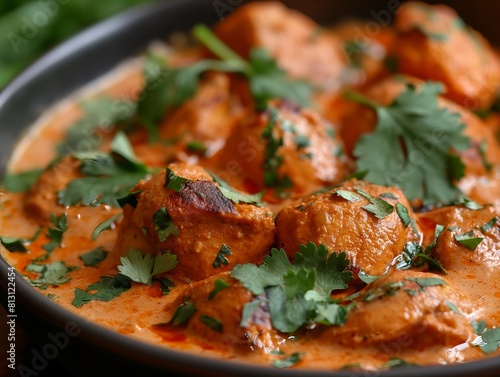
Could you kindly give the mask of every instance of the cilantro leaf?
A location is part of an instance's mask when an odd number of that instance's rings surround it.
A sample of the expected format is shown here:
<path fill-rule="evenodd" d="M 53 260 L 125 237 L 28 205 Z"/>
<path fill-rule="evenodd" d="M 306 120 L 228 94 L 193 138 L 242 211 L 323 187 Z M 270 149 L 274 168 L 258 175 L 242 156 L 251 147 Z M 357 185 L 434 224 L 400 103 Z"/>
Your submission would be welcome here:
<path fill-rule="evenodd" d="M 116 215 L 115 215 L 99 224 L 95 229 L 92 234 L 91 239 L 94 240 L 98 238 L 98 237 L 103 231 L 113 229 L 113 226 L 114 228 L 116 221 L 123 215 L 120 213 Z"/>
<path fill-rule="evenodd" d="M 28 250 L 25 245 L 26 245 L 26 239 L 7 237 L 0 237 L 0 243 L 10 252 L 27 252 Z"/>
<path fill-rule="evenodd" d="M 358 195 L 350 191 L 344 190 L 338 190 L 333 193 L 335 194 L 350 202 L 353 202 L 361 199 L 361 196 Z"/>
<path fill-rule="evenodd" d="M 87 176 L 75 179 L 68 184 L 66 188 L 58 193 L 59 203 L 64 206 L 72 206 L 80 203 L 86 206 L 96 206 L 100 204 L 106 204 L 116 207 L 120 206 L 118 199 L 124 197 L 130 193 L 130 189 L 149 173 L 148 168 L 143 164 L 137 162 L 134 156 L 129 142 L 123 134 L 119 133 L 112 142 L 112 149 L 111 154 L 106 154 L 101 152 L 83 153 L 76 154 L 75 157 L 81 160 L 81 164 L 80 171 Z"/>
<path fill-rule="evenodd" d="M 41 275 L 39 278 L 32 280 L 28 280 L 28 283 L 41 289 L 46 289 L 50 285 L 60 285 L 66 283 L 72 279 L 67 277 L 67 273 L 75 269 L 77 267 L 68 266 L 63 262 L 59 261 L 55 262 L 46 264 L 31 263 L 26 266 L 26 271 L 33 272 L 37 273 Z"/>
<path fill-rule="evenodd" d="M 222 264 L 224 265 L 228 265 L 229 263 L 228 259 L 225 257 L 232 255 L 232 253 L 229 247 L 224 244 L 223 244 L 220 249 L 212 265 L 213 265 L 214 268 L 220 268 Z"/>
<path fill-rule="evenodd" d="M 232 270 L 231 275 L 256 295 L 266 294 L 273 327 L 282 332 L 291 333 L 310 322 L 317 321 L 324 324 L 333 325 L 338 325 L 345 321 L 347 314 L 347 309 L 334 302 L 331 297 L 331 291 L 339 289 L 344 289 L 353 277 L 351 272 L 345 270 L 349 263 L 345 253 L 333 253 L 329 255 L 328 251 L 324 245 L 316 246 L 313 242 L 300 247 L 301 251 L 295 255 L 295 265 L 291 264 L 284 250 L 272 249 L 270 256 L 266 256 L 263 263 L 258 266 L 252 264 L 238 265 Z M 259 305 L 260 299 L 244 306 L 243 324 Z"/>
<path fill-rule="evenodd" d="M 490 221 L 480 227 L 481 231 L 484 233 L 488 231 L 494 227 L 497 222 L 499 222 L 499 221 L 498 217 L 494 216 Z"/>
<path fill-rule="evenodd" d="M 207 170 L 207 171 L 218 185 L 219 191 L 228 199 L 238 204 L 241 203 L 252 204 L 258 206 L 262 206 L 265 204 L 261 200 L 264 193 L 252 194 L 254 195 L 240 193 L 234 189 L 226 182 L 211 172 Z"/>
<path fill-rule="evenodd" d="M 196 307 L 193 303 L 188 300 L 186 300 L 186 301 L 178 306 L 171 319 L 170 322 L 173 326 L 177 326 L 182 324 L 186 322 L 191 316 L 197 312 L 197 308 Z"/>
<path fill-rule="evenodd" d="M 62 242 L 62 238 L 64 233 L 67 229 L 67 215 L 63 214 L 58 217 L 51 213 L 50 219 L 53 225 L 52 227 L 49 227 L 46 235 L 50 238 L 50 242 L 42 246 L 44 250 L 50 253 L 56 248 L 61 246 Z"/>
<path fill-rule="evenodd" d="M 281 359 L 277 359 L 272 362 L 272 366 L 278 368 L 288 368 L 293 366 L 300 362 L 302 354 L 297 352 L 291 355 L 284 357 L 286 358 Z"/>
<path fill-rule="evenodd" d="M 178 263 L 177 256 L 170 253 L 171 252 L 159 253 L 153 258 L 151 254 L 149 253 L 145 255 L 139 250 L 132 247 L 126 255 L 120 258 L 121 263 L 118 267 L 119 272 L 137 283 L 150 284 L 154 276 L 171 270 L 176 267 Z"/>
<path fill-rule="evenodd" d="M 406 280 L 415 282 L 421 287 L 435 286 L 442 285 L 447 285 L 447 284 L 444 280 L 437 278 L 406 278 Z"/>
<path fill-rule="evenodd" d="M 160 242 L 164 242 L 170 235 L 178 236 L 179 232 L 177 227 L 171 218 L 166 207 L 162 207 L 156 211 L 153 215 L 153 223 Z"/>
<path fill-rule="evenodd" d="M 109 276 L 101 276 L 98 282 L 90 284 L 85 290 L 78 288 L 75 291 L 75 296 L 71 304 L 76 307 L 80 307 L 94 300 L 108 302 L 117 297 L 122 293 L 130 289 L 131 287 L 131 279 L 119 273 L 113 277 Z"/>
<path fill-rule="evenodd" d="M 288 99 L 302 106 L 307 106 L 310 104 L 313 91 L 313 87 L 308 83 L 302 80 L 294 80 L 289 78 L 284 70 L 279 67 L 275 59 L 265 50 L 261 48 L 256 48 L 251 51 L 248 63 L 226 45 L 205 25 L 200 24 L 193 27 L 193 33 L 197 40 L 203 44 L 217 56 L 236 70 L 242 73 L 248 78 L 251 93 L 259 109 L 264 108 L 268 100 L 277 98 Z"/>
<path fill-rule="evenodd" d="M 395 259 L 397 269 L 404 270 L 414 267 L 419 267 L 426 263 L 430 270 L 439 271 L 447 275 L 447 272 L 440 262 L 433 258 L 431 255 L 435 247 L 440 236 L 444 229 L 444 225 L 437 224 L 435 230 L 433 242 L 424 249 L 418 242 L 410 242 L 406 244 L 402 254 Z"/>
<path fill-rule="evenodd" d="M 500 347 L 500 328 L 488 329 L 484 320 L 479 321 L 481 322 L 472 321 L 471 325 L 479 336 L 472 341 L 472 345 L 475 347 L 479 347 L 486 354 L 490 354 L 497 351 Z"/>
<path fill-rule="evenodd" d="M 2 184 L 7 191 L 14 193 L 23 193 L 29 190 L 37 180 L 43 171 L 43 169 L 35 169 L 16 173 L 7 173 L 3 179 Z"/>
<path fill-rule="evenodd" d="M 208 299 L 211 300 L 222 290 L 227 288 L 230 286 L 226 281 L 219 279 L 217 279 L 214 283 L 214 287 L 212 291 L 209 294 L 209 295 Z"/>
<path fill-rule="evenodd" d="M 97 247 L 97 248 L 90 251 L 79 256 L 79 258 L 83 261 L 85 266 L 96 266 L 101 262 L 107 257 L 108 253 L 103 247 Z"/>
<path fill-rule="evenodd" d="M 169 168 L 167 166 L 166 171 L 166 182 L 165 187 L 173 190 L 178 192 L 183 187 L 186 182 L 189 182 L 189 179 L 178 176 Z"/>
<path fill-rule="evenodd" d="M 380 219 L 384 218 L 390 215 L 394 211 L 394 206 L 389 203 L 383 199 L 375 198 L 365 191 L 359 188 L 355 190 L 362 196 L 366 199 L 369 200 L 370 204 L 362 207 L 362 208 L 371 213 L 376 217 Z"/>
<path fill-rule="evenodd" d="M 473 231 L 469 232 L 468 232 L 461 234 L 455 234 L 454 236 L 455 240 L 469 249 L 474 251 L 477 247 L 484 239 L 484 237 L 477 237 L 475 236 Z"/>
<path fill-rule="evenodd" d="M 376 129 L 372 133 L 362 135 L 353 152 L 356 158 L 357 171 L 366 172 L 364 179 L 375 184 L 400 187 L 410 201 L 421 198 L 425 206 L 453 202 L 459 193 L 453 182 L 464 176 L 464 166 L 460 158 L 452 154 L 451 150 L 462 151 L 470 147 L 470 139 L 463 134 L 465 127 L 458 114 L 438 106 L 438 97 L 443 91 L 443 87 L 440 83 L 426 82 L 417 89 L 413 84 L 407 84 L 406 89 L 388 106 L 382 106 L 359 94 L 347 93 L 346 98 L 361 103 L 374 109 L 378 117 Z M 420 163 L 416 163 L 411 160 L 417 155 L 424 160 Z"/>
<path fill-rule="evenodd" d="M 207 315 L 200 315 L 199 320 L 204 324 L 209 327 L 213 330 L 217 332 L 222 332 L 223 328 L 223 327 L 222 323 L 218 320 L 214 318 Z"/>

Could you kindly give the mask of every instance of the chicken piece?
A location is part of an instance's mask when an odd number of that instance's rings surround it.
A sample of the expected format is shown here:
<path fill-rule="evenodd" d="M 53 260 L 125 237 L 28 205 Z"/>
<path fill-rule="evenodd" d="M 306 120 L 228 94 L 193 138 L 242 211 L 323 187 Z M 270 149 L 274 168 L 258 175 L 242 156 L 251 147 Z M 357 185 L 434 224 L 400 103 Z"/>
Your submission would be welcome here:
<path fill-rule="evenodd" d="M 186 300 L 193 304 L 197 310 L 188 321 L 186 331 L 190 335 L 215 345 L 224 345 L 242 351 L 249 351 L 277 349 L 279 344 L 284 339 L 272 327 L 268 308 L 263 304 L 256 308 L 244 325 L 241 324 L 244 305 L 251 302 L 254 298 L 253 294 L 245 288 L 237 281 L 229 276 L 229 271 L 211 277 L 199 282 L 195 283 L 188 287 L 184 295 Z M 214 291 L 216 284 L 222 284 L 226 284 L 225 288 Z"/>
<path fill-rule="evenodd" d="M 395 33 L 393 27 L 386 27 L 381 29 L 379 33 L 373 34 L 366 33 L 365 29 L 366 21 L 354 19 L 345 21 L 333 27 L 331 30 L 342 42 L 343 47 L 348 58 L 348 68 L 346 72 L 350 85 L 357 86 L 364 86 L 390 74 L 385 59 L 394 51 Z"/>
<path fill-rule="evenodd" d="M 66 188 L 69 182 L 82 176 L 79 170 L 80 162 L 69 156 L 62 158 L 56 163 L 49 166 L 40 176 L 36 182 L 25 195 L 25 209 L 30 216 L 35 218 L 38 223 L 45 225 L 49 224 L 51 215 L 61 216 L 67 209 L 58 203 L 58 192 Z"/>
<path fill-rule="evenodd" d="M 435 257 L 447 270 L 465 273 L 465 271 L 480 270 L 483 278 L 496 272 L 500 267 L 500 210 L 492 206 L 477 210 L 472 210 L 460 205 L 441 208 L 418 214 L 419 221 L 424 229 L 428 229 L 427 233 L 428 243 L 437 224 L 445 226 L 447 230 L 442 232 L 437 242 L 434 253 Z M 469 235 L 466 239 L 476 239 L 480 242 L 475 246 L 467 246 L 456 239 L 465 234 Z M 466 245 L 468 241 L 463 241 Z"/>
<path fill-rule="evenodd" d="M 274 241 L 274 223 L 270 209 L 250 204 L 238 204 L 225 197 L 209 174 L 202 167 L 181 163 L 168 165 L 174 177 L 167 176 L 165 170 L 155 174 L 150 180 L 139 183 L 131 192 L 138 192 L 137 205 L 133 212 L 124 212 L 125 218 L 120 227 L 114 255 L 124 255 L 131 246 L 154 255 L 161 251 L 168 250 L 177 255 L 179 262 L 177 267 L 172 271 L 171 276 L 187 282 L 201 280 L 218 273 L 232 269 L 237 263 L 260 263 Z M 170 183 L 174 184 L 171 189 L 165 186 Z M 174 183 L 176 179 L 180 184 L 176 187 Z"/>
<path fill-rule="evenodd" d="M 437 98 L 440 106 L 446 108 L 451 112 L 460 114 L 462 121 L 465 125 L 464 134 L 471 138 L 472 146 L 468 150 L 456 152 L 461 158 L 466 167 L 465 175 L 484 176 L 488 174 L 484 161 L 493 164 L 500 164 L 500 147 L 491 128 L 486 125 L 477 115 L 445 98 Z M 357 103 L 351 103 L 349 110 L 344 113 L 340 133 L 345 145 L 346 153 L 352 156 L 354 148 L 362 134 L 371 132 L 375 129 L 377 122 L 376 113 L 372 109 Z M 423 82 L 412 77 L 391 76 L 380 81 L 366 89 L 365 95 L 383 106 L 390 105 L 406 87 L 406 81 L 418 85 Z"/>
<path fill-rule="evenodd" d="M 159 133 L 162 140 L 175 141 L 175 148 L 169 148 L 174 152 L 169 161 L 196 161 L 196 156 L 211 156 L 223 147 L 235 124 L 244 115 L 244 107 L 238 97 L 232 93 L 231 80 L 228 74 L 215 72 L 206 72 L 195 95 L 171 113 L 169 113 L 159 126 Z M 149 144 L 144 146 L 150 148 Z"/>
<path fill-rule="evenodd" d="M 443 82 L 447 88 L 445 96 L 465 107 L 474 110 L 488 107 L 494 99 L 500 84 L 500 64 L 489 42 L 476 31 L 466 25 L 453 9 L 444 5 L 431 6 L 420 2 L 409 2 L 401 5 L 395 21 L 395 28 L 397 32 L 397 47 L 395 52 L 400 72 L 418 77 L 425 80 L 434 80 Z"/>
<path fill-rule="evenodd" d="M 377 344 L 385 350 L 391 350 L 394 341 L 401 347 L 419 348 L 437 344 L 449 346 L 454 346 L 466 342 L 468 338 L 474 334 L 466 316 L 456 313 L 451 309 L 450 304 L 455 305 L 462 314 L 466 314 L 471 309 L 462 296 L 457 293 L 446 279 L 436 274 L 413 271 L 394 271 L 364 288 L 355 305 L 351 310 L 344 325 L 326 328 L 318 338 L 329 343 L 338 342 L 347 346 L 353 346 Z"/>
<path fill-rule="evenodd" d="M 351 171 L 350 161 L 344 156 L 342 143 L 331 126 L 316 113 L 307 109 L 301 109 L 287 101 L 273 101 L 266 112 L 256 113 L 233 132 L 219 158 L 221 170 L 231 170 L 228 165 L 233 164 L 232 172 L 237 172 L 227 180 L 236 187 L 240 181 L 251 183 L 256 193 L 268 188 L 270 190 L 269 201 L 275 201 L 287 196 L 298 197 L 339 182 Z"/>
<path fill-rule="evenodd" d="M 330 252 L 346 252 L 352 269 L 357 270 L 361 269 L 369 275 L 378 275 L 383 273 L 397 255 L 401 254 L 406 243 L 416 239 L 415 233 L 410 225 L 406 226 L 393 207 L 391 213 L 382 218 L 377 218 L 374 214 L 363 208 L 371 203 L 363 195 L 378 199 L 382 199 L 393 206 L 398 202 L 407 208 L 410 218 L 414 218 L 410 205 L 402 192 L 398 188 L 379 186 L 356 180 L 350 180 L 327 192 L 314 195 L 283 208 L 276 216 L 276 247 L 284 248 L 291 260 L 300 249 L 300 245 L 312 242 L 318 245 L 323 243 Z M 344 198 L 346 192 L 354 197 Z M 396 199 L 391 198 L 392 194 Z"/>
<path fill-rule="evenodd" d="M 220 39 L 241 56 L 248 58 L 253 48 L 263 48 L 276 58 L 279 66 L 294 77 L 308 80 L 323 89 L 336 90 L 343 84 L 342 71 L 346 64 L 346 60 L 339 40 L 332 32 L 322 29 L 312 20 L 305 15 L 297 11 L 289 9 L 281 3 L 277 2 L 259 2 L 242 5 L 237 10 L 215 26 L 214 30 Z"/>

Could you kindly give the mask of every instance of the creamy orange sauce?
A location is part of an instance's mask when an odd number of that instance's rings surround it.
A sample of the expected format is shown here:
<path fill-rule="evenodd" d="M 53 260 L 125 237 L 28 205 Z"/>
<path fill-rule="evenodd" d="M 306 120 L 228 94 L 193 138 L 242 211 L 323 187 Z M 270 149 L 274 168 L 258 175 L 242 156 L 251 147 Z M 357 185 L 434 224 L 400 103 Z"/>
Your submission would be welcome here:
<path fill-rule="evenodd" d="M 76 268 L 68 273 L 69 281 L 60 285 L 37 290 L 66 309 L 100 325 L 145 342 L 195 353 L 201 356 L 214 357 L 257 364 L 269 365 L 277 356 L 268 351 L 277 350 L 256 345 L 250 347 L 229 336 L 222 342 L 210 342 L 187 331 L 182 327 L 165 326 L 193 283 L 174 278 L 175 285 L 167 295 L 161 295 L 158 287 L 132 282 L 132 287 L 109 302 L 92 301 L 78 308 L 72 304 L 76 289 L 84 289 L 102 276 L 113 276 L 118 273 L 119 259 L 126 251 L 115 248 L 122 216 L 111 229 L 105 231 L 94 241 L 91 236 L 96 226 L 113 216 L 122 213 L 122 209 L 103 205 L 88 207 L 78 205 L 63 209 L 67 216 L 68 228 L 64 233 L 62 245 L 53 251 L 47 262 L 61 261 Z M 347 344 L 337 342 L 335 336 L 327 337 L 323 328 L 317 324 L 295 334 L 267 334 L 269 343 L 275 345 L 286 355 L 301 353 L 302 357 L 296 368 L 336 370 L 350 365 L 369 370 L 378 370 L 394 357 L 420 365 L 459 363 L 489 357 L 499 357 L 499 351 L 487 356 L 471 343 L 477 336 L 471 331 L 459 342 L 454 343 L 431 341 L 426 343 L 412 333 L 402 333 L 393 340 L 376 344 Z M 78 100 L 104 94 L 117 99 L 136 99 L 144 84 L 142 57 L 124 64 L 102 79 L 50 110 L 23 137 L 9 163 L 9 172 L 18 172 L 45 167 L 56 157 L 55 146 L 63 138 L 66 130 L 84 115 Z M 485 320 L 489 328 L 500 327 L 500 231 L 498 224 L 489 231 L 489 238 L 474 251 L 459 250 L 451 238 L 440 238 L 438 246 L 446 259 L 454 252 L 461 253 L 457 260 L 462 264 L 447 268 L 448 274 L 443 276 L 457 294 L 457 300 L 453 302 L 467 322 Z M 207 158 L 187 153 L 182 146 L 161 144 L 149 145 L 143 131 L 138 130 L 129 135 L 137 158 L 151 166 L 162 167 L 173 161 L 195 163 L 218 172 L 232 160 L 224 154 L 224 149 Z M 4 191 L 0 193 L 0 235 L 6 237 L 30 238 L 42 225 L 24 208 L 25 196 Z M 500 214 L 500 172 L 498 161 L 489 175 L 468 175 L 460 182 L 460 188 L 481 204 L 492 203 L 491 216 Z M 423 245 L 431 243 L 435 225 L 445 223 L 448 227 L 459 221 L 463 221 L 463 231 L 468 231 L 485 223 L 474 223 L 474 217 L 463 219 L 463 211 L 448 215 L 433 211 L 416 213 L 415 217 L 424 236 Z M 25 270 L 30 262 L 46 253 L 41 247 L 49 241 L 45 225 L 42 233 L 28 248 L 28 253 L 10 252 L 0 246 L 1 256 L 19 271 L 33 280 L 39 275 Z M 96 267 L 85 267 L 79 256 L 100 246 L 109 251 L 108 257 Z M 317 176 L 301 177 L 304 192 L 310 193 L 317 189 L 320 173 L 332 176 L 328 158 L 319 164 L 322 170 Z M 242 173 L 228 174 L 227 181 L 237 188 L 254 194 L 256 182 L 247 180 Z M 174 65 L 185 65 L 197 60 L 202 54 L 197 50 L 184 53 L 167 52 Z M 267 207 L 276 215 L 290 201 L 276 199 L 270 192 L 266 192 Z M 455 320 L 449 319 L 421 329 L 420 333 L 450 331 L 446 326 L 453 328 Z M 114 130 L 101 133 L 104 141 L 103 150 L 107 150 Z M 402 311 L 408 319 L 413 315 L 406 307 L 392 308 Z M 338 100 L 337 94 L 323 93 L 326 98 L 334 102 Z M 334 222 L 325 211 L 323 223 Z M 319 111 L 327 117 L 331 107 Z M 327 106 L 318 99 L 318 107 Z M 238 119 L 245 119 L 245 115 L 234 115 Z M 381 315 L 374 311 L 371 316 Z"/>

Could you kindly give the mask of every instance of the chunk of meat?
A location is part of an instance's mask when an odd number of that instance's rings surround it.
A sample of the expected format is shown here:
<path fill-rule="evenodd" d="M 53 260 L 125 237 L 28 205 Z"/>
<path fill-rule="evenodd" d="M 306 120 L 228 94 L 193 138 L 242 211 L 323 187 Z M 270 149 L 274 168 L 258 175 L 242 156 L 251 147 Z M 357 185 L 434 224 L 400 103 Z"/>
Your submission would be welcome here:
<path fill-rule="evenodd" d="M 58 203 L 58 192 L 66 188 L 69 182 L 82 176 L 79 170 L 80 162 L 69 156 L 65 156 L 56 163 L 52 164 L 43 172 L 35 183 L 26 194 L 24 203 L 25 209 L 31 218 L 35 218 L 38 223 L 45 225 L 50 223 L 50 216 L 53 214 L 60 217 L 67 209 Z"/>
<path fill-rule="evenodd" d="M 470 138 L 472 142 L 471 148 L 464 151 L 453 151 L 460 156 L 465 166 L 466 179 L 469 176 L 485 177 L 491 175 L 486 166 L 485 161 L 493 165 L 498 165 L 500 161 L 500 146 L 491 127 L 485 124 L 480 118 L 470 111 L 445 98 L 438 98 L 440 106 L 460 115 L 462 121 L 465 125 L 464 134 Z M 375 111 L 361 104 L 351 103 L 348 108 L 343 114 L 341 122 L 341 135 L 347 153 L 352 156 L 356 144 L 361 136 L 374 130 L 377 123 L 377 117 Z M 385 106 L 389 105 L 406 87 L 406 81 L 418 85 L 423 82 L 413 77 L 406 76 L 404 81 L 401 76 L 390 76 L 368 87 L 364 94 L 378 103 Z"/>
<path fill-rule="evenodd" d="M 241 56 L 248 58 L 252 49 L 257 47 L 266 49 L 276 58 L 278 65 L 294 77 L 308 80 L 323 88 L 333 90 L 337 89 L 343 84 L 342 71 L 345 65 L 345 57 L 338 39 L 334 34 L 326 30 L 321 30 L 320 26 L 302 13 L 289 9 L 279 2 L 259 2 L 246 4 L 239 7 L 232 14 L 216 25 L 214 30 L 218 37 Z"/>
<path fill-rule="evenodd" d="M 387 216 L 380 218 L 364 209 L 370 202 L 362 196 L 358 190 L 362 190 L 372 197 L 382 199 L 394 206 L 398 202 L 406 207 L 410 217 L 414 218 L 409 204 L 403 193 L 398 188 L 379 186 L 356 180 L 350 180 L 325 193 L 314 195 L 283 208 L 276 216 L 276 247 L 285 249 L 290 258 L 293 258 L 296 252 L 300 251 L 300 245 L 312 242 L 318 245 L 323 244 L 332 252 L 338 252 L 345 251 L 351 263 L 351 268 L 355 270 L 361 269 L 369 275 L 378 275 L 383 273 L 397 255 L 401 254 L 406 243 L 416 238 L 411 226 L 405 226 L 395 209 Z M 357 196 L 349 200 L 342 197 L 337 192 L 339 191 Z M 392 195 L 397 199 L 392 199 Z"/>
<path fill-rule="evenodd" d="M 190 155 L 211 156 L 223 147 L 237 121 L 243 116 L 245 109 L 232 87 L 231 80 L 228 74 L 209 71 L 205 74 L 195 95 L 165 117 L 159 127 L 159 133 L 162 140 L 175 141 L 175 148 L 170 148 L 177 153 L 170 157 L 171 161 L 188 161 Z"/>
<path fill-rule="evenodd" d="M 418 77 L 425 80 L 434 80 L 443 82 L 447 88 L 445 96 L 465 107 L 475 110 L 488 107 L 494 99 L 500 84 L 500 65 L 494 51 L 487 40 L 463 22 L 452 8 L 444 5 L 433 6 L 418 2 L 409 2 L 401 5 L 395 21 L 395 28 L 397 32 L 397 47 L 395 51 L 400 72 Z"/>
<path fill-rule="evenodd" d="M 462 206 L 450 206 L 418 214 L 419 221 L 423 228 L 429 229 L 427 238 L 433 237 L 431 234 L 437 223 L 444 226 L 448 229 L 440 234 L 435 250 L 435 256 L 443 265 L 446 269 L 464 273 L 480 268 L 483 277 L 496 271 L 500 268 L 500 210 L 491 205 L 479 210 L 472 210 Z M 470 238 L 482 239 L 473 250 L 457 240 L 462 234 L 468 234 Z M 486 225 L 490 223 L 491 227 Z M 481 229 L 486 226 L 485 230 Z"/>
<path fill-rule="evenodd" d="M 201 280 L 218 273 L 232 269 L 236 263 L 260 263 L 274 241 L 274 223 L 269 209 L 249 204 L 237 204 L 225 197 L 209 174 L 202 167 L 181 163 L 168 165 L 174 175 L 187 179 L 176 188 L 165 187 L 174 178 L 168 178 L 165 170 L 154 175 L 150 180 L 141 182 L 133 191 L 139 191 L 136 208 L 130 213 L 124 212 L 125 218 L 119 230 L 116 255 L 123 255 L 132 247 L 140 248 L 144 253 L 150 252 L 154 255 L 161 251 L 168 250 L 177 255 L 180 264 L 170 273 L 174 277 L 188 282 Z"/>
<path fill-rule="evenodd" d="M 266 112 L 257 113 L 235 129 L 219 157 L 219 170 L 236 174 L 225 174 L 226 179 L 235 186 L 241 181 L 252 182 L 255 192 L 270 189 L 266 200 L 275 201 L 288 194 L 294 197 L 305 195 L 329 185 L 340 182 L 351 170 L 351 161 L 344 156 L 342 143 L 331 126 L 314 111 L 299 108 L 287 101 L 273 101 Z"/>
<path fill-rule="evenodd" d="M 229 272 L 225 272 L 196 283 L 188 287 L 184 295 L 188 301 L 194 305 L 197 310 L 187 323 L 186 332 L 194 337 L 202 339 L 210 344 L 219 345 L 225 345 L 241 351 L 266 351 L 278 348 L 279 343 L 284 339 L 272 327 L 268 308 L 263 304 L 256 308 L 243 325 L 242 322 L 242 314 L 245 305 L 254 299 L 253 294 L 245 288 L 237 281 L 229 276 Z M 215 286 L 217 281 L 226 283 L 226 287 L 214 293 Z M 220 327 L 207 324 L 207 318 L 213 319 L 212 323 L 219 323 Z"/>
<path fill-rule="evenodd" d="M 386 350 L 392 350 L 392 342 L 397 342 L 401 348 L 407 347 L 412 349 L 438 344 L 445 346 L 454 346 L 466 342 L 474 333 L 465 315 L 458 314 L 451 309 L 450 303 L 456 306 L 462 314 L 466 314 L 470 309 L 463 297 L 457 293 L 446 279 L 436 274 L 413 271 L 393 271 L 365 288 L 348 314 L 346 324 L 339 326 L 326 328 L 319 337 L 322 341 L 331 342 L 338 342 L 347 346 L 355 346 L 375 344 Z M 424 284 L 438 284 L 426 286 Z"/>

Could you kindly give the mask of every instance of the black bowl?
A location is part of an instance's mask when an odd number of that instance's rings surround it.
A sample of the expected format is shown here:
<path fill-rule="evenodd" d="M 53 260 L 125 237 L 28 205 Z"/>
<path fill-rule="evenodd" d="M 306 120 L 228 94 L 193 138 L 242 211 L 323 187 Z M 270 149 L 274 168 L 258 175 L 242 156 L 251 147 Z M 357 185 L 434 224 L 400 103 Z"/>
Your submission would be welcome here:
<path fill-rule="evenodd" d="M 51 51 L 26 70 L 0 94 L 0 177 L 4 173 L 6 161 L 23 131 L 37 120 L 42 113 L 55 103 L 111 69 L 124 59 L 139 54 L 150 41 L 164 38 L 174 31 L 186 31 L 199 22 L 213 24 L 243 1 L 214 0 L 169 0 L 135 8 L 87 30 Z M 18 348 L 16 357 L 22 360 L 23 375 L 44 375 L 56 365 L 64 369 L 60 372 L 76 376 L 171 376 L 175 375 L 196 376 L 304 376 L 305 372 L 300 370 L 282 370 L 204 358 L 191 354 L 162 348 L 141 342 L 99 326 L 62 308 L 37 292 L 25 282 L 21 275 L 15 274 L 16 299 L 15 318 L 18 333 L 25 332 L 33 343 L 22 351 Z M 307 1 L 291 0 L 284 3 L 302 11 L 322 23 L 334 22 L 342 18 L 357 17 L 380 23 L 392 17 L 386 10 L 398 2 L 393 0 L 367 1 L 335 1 L 327 0 Z M 429 377 L 462 376 L 498 376 L 500 369 L 500 357 L 457 365 L 425 367 L 411 367 L 376 373 L 345 371 L 333 372 L 307 372 L 307 376 L 390 376 L 413 377 L 425 375 Z M 496 44 L 498 40 L 496 17 L 500 3 L 486 0 L 459 3 L 444 0 L 438 2 L 449 3 L 474 27 L 482 32 Z M 3 307 L 7 308 L 8 264 L 0 257 L 0 286 Z M 2 339 L 1 344 L 9 343 Z"/>

